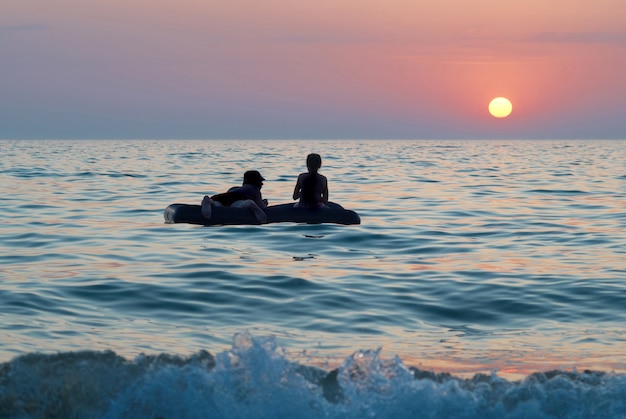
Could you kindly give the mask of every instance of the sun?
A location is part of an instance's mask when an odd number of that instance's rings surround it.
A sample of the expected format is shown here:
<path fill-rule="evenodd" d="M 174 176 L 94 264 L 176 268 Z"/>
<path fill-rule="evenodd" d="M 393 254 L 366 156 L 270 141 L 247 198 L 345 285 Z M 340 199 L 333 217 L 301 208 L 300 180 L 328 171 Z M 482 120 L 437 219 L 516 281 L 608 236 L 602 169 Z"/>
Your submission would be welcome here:
<path fill-rule="evenodd" d="M 497 97 L 492 99 L 490 103 L 488 108 L 491 115 L 496 118 L 506 118 L 511 114 L 512 110 L 512 105 L 509 99 L 502 97 Z"/>

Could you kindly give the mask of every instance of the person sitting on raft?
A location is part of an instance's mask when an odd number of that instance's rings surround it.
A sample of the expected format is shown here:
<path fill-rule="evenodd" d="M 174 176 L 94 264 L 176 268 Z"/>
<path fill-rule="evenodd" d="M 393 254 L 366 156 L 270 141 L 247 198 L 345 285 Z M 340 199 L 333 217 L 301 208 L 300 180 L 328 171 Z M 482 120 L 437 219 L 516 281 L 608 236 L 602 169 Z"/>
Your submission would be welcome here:
<path fill-rule="evenodd" d="M 261 190 L 264 179 L 259 171 L 251 170 L 244 173 L 242 186 L 234 187 L 230 188 L 227 192 L 215 195 L 211 197 L 205 195 L 201 204 L 201 212 L 204 218 L 210 219 L 212 211 L 212 206 L 224 206 L 240 208 L 247 208 L 251 210 L 259 222 L 263 223 L 267 223 L 267 217 L 263 209 L 267 208 L 268 200 L 262 198 Z"/>
<path fill-rule="evenodd" d="M 306 160 L 308 172 L 299 175 L 297 181 L 293 194 L 293 200 L 299 199 L 299 202 L 294 205 L 294 207 L 301 208 L 310 208 L 317 209 L 326 207 L 329 198 L 328 191 L 327 178 L 318 172 L 322 164 L 321 155 L 313 153 L 308 155 Z"/>

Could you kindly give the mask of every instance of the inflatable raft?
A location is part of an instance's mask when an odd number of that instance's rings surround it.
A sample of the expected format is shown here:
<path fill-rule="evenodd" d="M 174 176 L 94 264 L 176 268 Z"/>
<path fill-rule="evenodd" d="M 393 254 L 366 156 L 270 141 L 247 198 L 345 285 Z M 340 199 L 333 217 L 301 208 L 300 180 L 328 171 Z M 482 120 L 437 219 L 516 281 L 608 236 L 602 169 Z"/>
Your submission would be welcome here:
<path fill-rule="evenodd" d="M 287 222 L 304 223 L 310 224 L 331 223 L 348 225 L 360 224 L 360 216 L 354 211 L 345 209 L 339 204 L 329 202 L 326 208 L 318 209 L 295 208 L 293 203 L 270 205 L 264 210 L 267 216 L 267 223 Z M 210 219 L 205 219 L 201 213 L 201 205 L 196 205 L 175 203 L 170 205 L 164 210 L 165 223 L 185 223 L 203 225 L 256 225 L 261 224 L 250 210 L 246 208 L 220 207 L 214 206 Z"/>

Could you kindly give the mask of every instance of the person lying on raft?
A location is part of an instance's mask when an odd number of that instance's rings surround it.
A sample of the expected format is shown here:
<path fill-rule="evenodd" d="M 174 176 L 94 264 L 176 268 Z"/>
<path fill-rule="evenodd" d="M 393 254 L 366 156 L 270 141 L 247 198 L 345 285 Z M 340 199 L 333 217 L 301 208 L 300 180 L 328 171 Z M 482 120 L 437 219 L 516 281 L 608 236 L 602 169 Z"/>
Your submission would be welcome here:
<path fill-rule="evenodd" d="M 322 164 L 321 155 L 312 153 L 308 155 L 306 161 L 308 172 L 299 175 L 297 181 L 293 194 L 293 200 L 299 199 L 299 202 L 293 206 L 297 208 L 312 208 L 314 209 L 325 208 L 329 198 L 328 193 L 328 189 L 327 178 L 318 172 Z"/>
<path fill-rule="evenodd" d="M 201 204 L 201 212 L 204 218 L 210 219 L 212 211 L 212 206 L 224 206 L 240 208 L 247 208 L 251 210 L 259 222 L 263 223 L 267 223 L 267 217 L 263 209 L 267 208 L 268 200 L 262 198 L 261 190 L 264 179 L 260 173 L 255 170 L 251 170 L 244 173 L 242 186 L 230 188 L 227 192 L 215 195 L 211 197 L 205 195 Z"/>

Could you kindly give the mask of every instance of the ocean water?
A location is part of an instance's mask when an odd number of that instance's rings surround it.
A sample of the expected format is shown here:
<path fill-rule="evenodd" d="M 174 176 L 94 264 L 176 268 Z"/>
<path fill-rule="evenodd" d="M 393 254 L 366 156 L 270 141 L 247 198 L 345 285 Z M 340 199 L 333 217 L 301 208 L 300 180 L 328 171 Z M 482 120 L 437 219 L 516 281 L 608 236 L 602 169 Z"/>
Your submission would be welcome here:
<path fill-rule="evenodd" d="M 187 141 L 109 140 L 105 141 L 0 141 L 0 418 L 274 418 L 279 417 L 554 418 L 626 418 L 626 141 Z M 262 194 L 272 203 L 290 202 L 295 181 L 309 152 L 321 153 L 332 200 L 361 214 L 361 226 L 276 224 L 257 226 L 203 226 L 164 223 L 163 209 L 174 202 L 199 204 L 203 196 L 240 184 L 244 170 L 259 169 L 266 179 Z"/>

